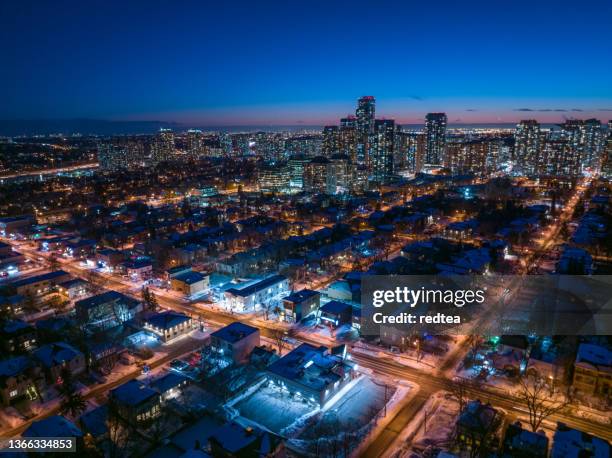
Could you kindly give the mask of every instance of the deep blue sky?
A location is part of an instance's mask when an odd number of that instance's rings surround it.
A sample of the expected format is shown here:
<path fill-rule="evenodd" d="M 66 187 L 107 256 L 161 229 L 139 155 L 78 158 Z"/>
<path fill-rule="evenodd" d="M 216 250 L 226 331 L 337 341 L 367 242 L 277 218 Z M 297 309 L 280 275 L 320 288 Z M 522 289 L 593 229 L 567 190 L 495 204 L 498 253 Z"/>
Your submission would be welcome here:
<path fill-rule="evenodd" d="M 353 111 L 356 97 L 367 94 L 376 95 L 378 114 L 409 122 L 420 121 L 428 111 L 448 111 L 450 121 L 513 121 L 530 116 L 551 122 L 568 117 L 595 116 L 606 120 L 612 116 L 612 1 L 489 0 L 485 1 L 278 1 L 103 1 L 1 0 L 0 7 L 0 118 L 61 118 L 148 119 L 219 124 L 312 124 L 328 122 Z"/>

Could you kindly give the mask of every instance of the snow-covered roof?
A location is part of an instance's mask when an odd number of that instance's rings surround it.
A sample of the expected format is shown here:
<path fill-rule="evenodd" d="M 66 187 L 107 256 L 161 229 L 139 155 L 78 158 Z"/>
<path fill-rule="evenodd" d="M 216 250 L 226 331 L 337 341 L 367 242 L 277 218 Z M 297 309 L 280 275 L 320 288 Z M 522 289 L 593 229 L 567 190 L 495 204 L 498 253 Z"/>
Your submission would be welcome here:
<path fill-rule="evenodd" d="M 62 416 L 58 415 L 54 415 L 39 421 L 34 422 L 22 433 L 23 437 L 80 437 L 83 435 L 80 429 L 73 423 Z"/>

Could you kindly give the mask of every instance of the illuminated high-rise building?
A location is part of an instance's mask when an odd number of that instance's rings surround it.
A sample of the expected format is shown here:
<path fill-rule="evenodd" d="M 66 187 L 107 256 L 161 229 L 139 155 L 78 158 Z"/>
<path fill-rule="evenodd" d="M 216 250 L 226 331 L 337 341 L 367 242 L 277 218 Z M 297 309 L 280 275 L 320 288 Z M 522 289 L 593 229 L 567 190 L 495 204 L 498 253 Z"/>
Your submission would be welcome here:
<path fill-rule="evenodd" d="M 475 141 L 451 142 L 447 145 L 447 151 L 444 165 L 456 174 L 464 173 L 485 174 L 487 166 L 487 159 L 489 152 L 489 144 L 485 141 L 473 140 Z"/>
<path fill-rule="evenodd" d="M 605 142 L 605 134 L 599 119 L 588 119 L 583 122 L 582 131 L 583 165 L 596 170 L 600 168 Z"/>
<path fill-rule="evenodd" d="M 290 168 L 285 164 L 272 164 L 268 165 L 264 165 L 258 172 L 258 182 L 260 190 L 266 192 L 278 192 L 283 193 L 289 191 L 290 183 Z"/>
<path fill-rule="evenodd" d="M 357 160 L 358 164 L 364 164 L 368 165 L 368 151 L 369 147 L 368 143 L 371 135 L 374 133 L 375 115 L 375 98 L 372 96 L 364 96 L 359 99 L 356 111 L 356 127 L 358 139 L 357 140 Z"/>
<path fill-rule="evenodd" d="M 330 180 L 330 187 L 335 187 L 334 194 L 348 192 L 350 184 L 351 176 L 350 160 L 348 156 L 344 154 L 336 154 L 331 156 L 330 160 L 331 164 L 331 172 L 333 176 Z"/>
<path fill-rule="evenodd" d="M 258 132 L 255 137 L 255 142 L 254 147 L 256 152 L 262 156 L 266 160 L 279 160 L 283 157 L 285 150 L 285 141 L 282 135 L 276 133 Z"/>
<path fill-rule="evenodd" d="M 225 156 L 227 157 L 232 155 L 233 153 L 233 143 L 232 138 L 230 134 L 226 132 L 223 132 L 219 134 L 219 142 L 224 155 Z"/>
<path fill-rule="evenodd" d="M 122 169 L 127 169 L 127 165 L 128 161 L 127 157 L 128 155 L 126 146 L 121 144 L 115 144 L 111 142 L 107 142 L 98 144 L 97 155 L 100 169 L 104 171 L 116 171 Z"/>
<path fill-rule="evenodd" d="M 441 166 L 444 161 L 446 142 L 446 137 L 447 117 L 445 113 L 428 113 L 426 116 L 425 129 L 426 141 L 425 156 L 424 160 L 426 165 L 437 166 Z"/>
<path fill-rule="evenodd" d="M 380 184 L 384 184 L 389 182 L 393 176 L 394 170 L 395 136 L 396 132 L 394 120 L 380 119 L 375 120 L 374 132 L 370 137 L 370 157 L 369 162 L 372 181 Z"/>
<path fill-rule="evenodd" d="M 109 141 L 98 144 L 98 159 L 101 170 L 112 171 L 123 170 L 129 170 L 145 166 L 145 159 L 143 139 L 140 137 L 116 137 Z"/>
<path fill-rule="evenodd" d="M 542 160 L 539 164 L 539 168 L 538 173 L 558 177 L 578 177 L 581 173 L 581 157 L 580 150 L 573 147 L 564 139 L 556 139 L 548 138 L 543 141 L 541 154 Z"/>
<path fill-rule="evenodd" d="M 174 132 L 170 129 L 165 129 L 161 128 L 153 141 L 151 148 L 151 155 L 154 164 L 171 160 L 174 156 L 175 152 L 175 141 Z"/>
<path fill-rule="evenodd" d="M 515 133 L 515 158 L 516 164 L 520 172 L 527 175 L 532 175 L 537 173 L 538 167 L 541 157 L 541 135 L 540 124 L 535 120 L 522 120 L 517 126 Z"/>
<path fill-rule="evenodd" d="M 323 134 L 322 153 L 324 156 L 328 157 L 339 152 L 339 130 L 338 126 L 331 125 L 333 126 L 325 126 L 323 130 Z"/>
<path fill-rule="evenodd" d="M 205 155 L 205 151 L 203 135 L 201 131 L 196 129 L 190 129 L 187 133 L 187 152 L 190 157 L 194 159 L 197 159 Z"/>
<path fill-rule="evenodd" d="M 300 135 L 288 138 L 285 142 L 285 152 L 288 156 L 301 155 L 308 157 L 314 157 L 321 154 L 322 148 L 322 135 Z"/>
<path fill-rule="evenodd" d="M 353 164 L 357 164 L 357 145 L 358 141 L 357 130 L 357 124 L 356 117 L 350 116 L 342 119 L 341 118 L 339 134 L 339 150 L 341 154 L 347 155 Z"/>
<path fill-rule="evenodd" d="M 304 187 L 304 169 L 306 164 L 310 162 L 311 158 L 305 155 L 295 155 L 290 157 L 288 164 L 289 172 L 290 176 L 290 180 L 289 184 L 291 189 L 298 190 L 302 190 Z"/>
<path fill-rule="evenodd" d="M 308 192 L 330 194 L 334 194 L 336 190 L 335 176 L 333 173 L 333 167 L 331 161 L 327 158 L 323 156 L 317 156 L 304 165 L 304 172 L 303 176 L 304 190 Z"/>
<path fill-rule="evenodd" d="M 612 179 L 612 119 L 608 123 L 607 136 L 605 146 L 605 150 L 603 156 L 602 172 L 602 176 L 608 179 Z"/>

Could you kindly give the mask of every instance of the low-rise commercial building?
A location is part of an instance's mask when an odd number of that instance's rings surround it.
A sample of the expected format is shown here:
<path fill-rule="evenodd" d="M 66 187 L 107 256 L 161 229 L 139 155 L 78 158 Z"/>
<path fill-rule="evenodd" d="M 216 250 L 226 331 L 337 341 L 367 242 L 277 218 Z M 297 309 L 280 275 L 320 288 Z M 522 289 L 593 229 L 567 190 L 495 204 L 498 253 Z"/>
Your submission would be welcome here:
<path fill-rule="evenodd" d="M 224 357 L 231 360 L 236 364 L 240 364 L 248 361 L 250 354 L 254 348 L 260 345 L 260 333 L 259 329 L 240 322 L 234 322 L 212 333 L 210 346 L 213 351 L 223 354 Z"/>
<path fill-rule="evenodd" d="M 156 334 L 164 342 L 168 342 L 191 332 L 196 326 L 192 318 L 182 313 L 169 310 L 162 312 L 153 314 L 145 320 L 144 328 Z"/>
<path fill-rule="evenodd" d="M 289 393 L 298 394 L 311 401 L 322 405 L 329 400 L 354 378 L 354 364 L 341 355 L 330 354 L 326 347 L 318 347 L 304 343 L 273 363 L 267 369 L 267 373 L 274 382 L 289 390 Z"/>

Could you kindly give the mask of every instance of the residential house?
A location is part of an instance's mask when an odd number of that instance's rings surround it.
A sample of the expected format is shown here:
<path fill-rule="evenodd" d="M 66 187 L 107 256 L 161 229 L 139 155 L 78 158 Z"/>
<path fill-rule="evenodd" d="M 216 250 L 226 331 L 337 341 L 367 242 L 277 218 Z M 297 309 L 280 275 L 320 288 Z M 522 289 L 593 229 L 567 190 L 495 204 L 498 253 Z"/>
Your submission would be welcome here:
<path fill-rule="evenodd" d="M 93 255 L 95 252 L 97 242 L 95 240 L 81 239 L 76 241 L 71 241 L 66 243 L 66 247 L 64 253 L 66 257 L 77 259 L 84 259 L 91 255 Z"/>
<path fill-rule="evenodd" d="M 590 343 L 581 343 L 578 348 L 574 366 L 573 386 L 578 392 L 589 395 L 601 397 L 608 400 L 612 395 L 612 351 L 604 346 Z"/>
<path fill-rule="evenodd" d="M 295 292 L 283 298 L 284 320 L 291 323 L 296 323 L 318 310 L 320 303 L 320 292 L 308 289 L 304 289 L 297 292 Z"/>
<path fill-rule="evenodd" d="M 189 271 L 173 276 L 170 280 L 171 286 L 173 290 L 178 291 L 188 296 L 192 296 L 208 289 L 210 277 L 199 272 Z"/>
<path fill-rule="evenodd" d="M 467 404 L 457 419 L 455 427 L 455 433 L 456 441 L 460 448 L 464 448 L 470 450 L 479 450 L 487 444 L 492 438 L 499 424 L 500 417 L 498 411 L 489 404 L 484 404 L 479 400 L 471 400 Z"/>
<path fill-rule="evenodd" d="M 146 280 L 152 277 L 153 271 L 153 267 L 152 262 L 148 259 L 138 259 L 134 260 L 131 260 L 121 263 L 120 268 L 127 276 L 127 277 L 133 281 L 141 281 Z"/>
<path fill-rule="evenodd" d="M 333 300 L 320 307 L 320 320 L 324 323 L 334 328 L 347 324 L 352 324 L 352 317 L 353 307 L 349 304 L 337 300 Z"/>
<path fill-rule="evenodd" d="M 73 438 L 77 441 L 74 445 L 75 453 L 82 443 L 83 432 L 73 423 L 61 415 L 54 415 L 43 419 L 32 422 L 30 426 L 23 432 L 22 437 L 27 438 Z"/>
<path fill-rule="evenodd" d="M 115 406 L 119 415 L 127 422 L 138 423 L 148 422 L 158 417 L 161 412 L 160 408 L 161 398 L 159 392 L 147 386 L 139 380 L 133 379 L 110 391 L 109 399 Z"/>
<path fill-rule="evenodd" d="M 612 450 L 609 442 L 603 439 L 582 431 L 570 428 L 564 424 L 559 422 L 553 437 L 553 441 L 550 458 L 607 458 L 612 456 Z"/>
<path fill-rule="evenodd" d="M 185 273 L 188 273 L 192 271 L 192 267 L 188 265 L 180 265 L 167 269 L 165 272 L 165 279 L 169 281 L 170 281 L 175 277 Z"/>
<path fill-rule="evenodd" d="M 269 431 L 263 429 L 254 423 L 249 422 L 244 419 L 240 419 L 240 423 L 236 420 L 230 422 L 215 431 L 209 438 L 209 442 L 212 456 L 222 458 L 262 457 L 277 458 L 285 458 L 285 450 L 284 443 L 281 437 Z"/>
<path fill-rule="evenodd" d="M 80 279 L 76 278 L 62 282 L 57 285 L 57 290 L 61 297 L 66 300 L 71 301 L 81 298 L 85 296 L 89 293 L 90 285 L 87 281 Z"/>
<path fill-rule="evenodd" d="M 169 372 L 150 383 L 150 387 L 159 393 L 162 401 L 165 401 L 180 396 L 184 388 L 188 385 L 189 379 L 183 376 L 173 372 Z"/>
<path fill-rule="evenodd" d="M 96 443 L 100 443 L 109 438 L 108 421 L 108 405 L 104 404 L 89 411 L 80 416 L 78 422 L 81 429 L 84 433 Z"/>
<path fill-rule="evenodd" d="M 105 248 L 97 251 L 95 256 L 95 260 L 98 266 L 98 267 L 112 271 L 115 270 L 117 266 L 123 262 L 125 258 L 125 254 L 121 251 L 109 248 Z"/>
<path fill-rule="evenodd" d="M 33 400 L 38 398 L 39 389 L 44 388 L 44 378 L 38 365 L 29 356 L 19 356 L 6 360 L 0 361 L 0 400 L 5 407 L 23 399 Z"/>
<path fill-rule="evenodd" d="M 505 433 L 502 448 L 501 458 L 548 458 L 548 439 L 546 435 L 542 433 L 536 433 L 522 427 L 519 421 L 509 425 Z"/>
<path fill-rule="evenodd" d="M 12 285 L 15 289 L 16 293 L 23 296 L 39 297 L 50 292 L 59 284 L 70 279 L 71 277 L 68 273 L 62 270 L 55 271 L 18 280 L 12 283 Z"/>
<path fill-rule="evenodd" d="M 210 346 L 213 351 L 223 354 L 225 358 L 232 360 L 236 364 L 240 364 L 248 361 L 250 354 L 254 348 L 260 345 L 260 333 L 259 329 L 240 322 L 234 322 L 212 333 Z"/>
<path fill-rule="evenodd" d="M 9 320 L 3 323 L 2 330 L 2 336 L 1 340 L 4 351 L 9 354 L 18 354 L 27 352 L 36 348 L 37 342 L 37 338 L 36 329 L 31 325 L 22 320 L 17 319 L 15 320 Z"/>
<path fill-rule="evenodd" d="M 86 360 L 84 354 L 69 344 L 62 342 L 48 344 L 43 346 L 34 351 L 34 357 L 38 360 L 45 371 L 49 384 L 56 383 L 60 377 L 62 369 L 67 367 L 72 375 L 76 376 L 85 372 L 86 368 Z"/>

